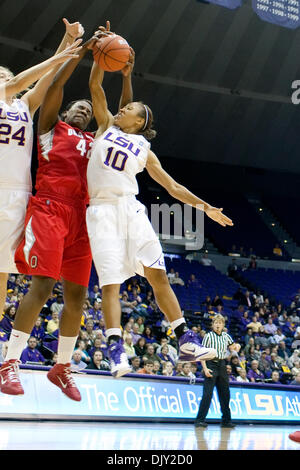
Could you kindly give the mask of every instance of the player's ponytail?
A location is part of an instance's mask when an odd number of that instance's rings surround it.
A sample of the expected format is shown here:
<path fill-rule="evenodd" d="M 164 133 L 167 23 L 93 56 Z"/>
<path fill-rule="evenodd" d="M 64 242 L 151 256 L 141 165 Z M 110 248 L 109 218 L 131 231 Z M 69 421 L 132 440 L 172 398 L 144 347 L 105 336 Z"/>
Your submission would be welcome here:
<path fill-rule="evenodd" d="M 144 119 L 144 123 L 142 127 L 139 131 L 139 134 L 143 135 L 147 140 L 151 140 L 155 138 L 157 134 L 156 129 L 155 131 L 152 127 L 153 123 L 153 114 L 150 108 L 142 102 L 139 102 L 141 111 L 140 110 L 139 116 L 143 117 Z"/>

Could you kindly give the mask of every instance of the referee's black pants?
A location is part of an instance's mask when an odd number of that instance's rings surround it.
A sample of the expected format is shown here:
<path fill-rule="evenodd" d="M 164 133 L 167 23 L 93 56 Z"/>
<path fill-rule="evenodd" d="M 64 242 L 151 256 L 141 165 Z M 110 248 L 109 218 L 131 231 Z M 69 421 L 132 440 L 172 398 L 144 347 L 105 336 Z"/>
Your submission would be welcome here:
<path fill-rule="evenodd" d="M 222 417 L 222 423 L 227 423 L 231 422 L 231 414 L 229 406 L 230 396 L 229 384 L 229 380 L 226 368 L 226 364 L 225 360 L 214 359 L 206 361 L 206 365 L 208 369 L 211 369 L 213 376 L 212 378 L 205 377 L 203 385 L 203 393 L 198 413 L 196 419 L 200 421 L 204 421 L 208 413 L 211 402 L 214 387 L 216 386 L 221 409 Z"/>

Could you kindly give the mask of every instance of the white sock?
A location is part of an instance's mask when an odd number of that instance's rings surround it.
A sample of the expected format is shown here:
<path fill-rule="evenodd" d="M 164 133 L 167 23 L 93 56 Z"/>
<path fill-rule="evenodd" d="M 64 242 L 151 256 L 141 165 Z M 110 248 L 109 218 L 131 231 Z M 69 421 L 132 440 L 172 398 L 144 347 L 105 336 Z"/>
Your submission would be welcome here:
<path fill-rule="evenodd" d="M 111 336 L 120 336 L 122 339 L 122 333 L 120 328 L 108 328 L 105 333 L 106 333 L 106 338 L 109 338 Z"/>
<path fill-rule="evenodd" d="M 58 349 L 57 353 L 58 355 L 57 359 L 57 363 L 64 364 L 70 363 L 75 347 L 75 346 L 78 336 L 73 337 L 69 337 L 59 336 Z"/>
<path fill-rule="evenodd" d="M 175 327 L 176 328 L 180 325 L 184 323 L 186 323 L 184 317 L 182 317 L 178 319 L 171 322 L 170 322 L 172 330 L 175 331 Z"/>
<path fill-rule="evenodd" d="M 18 330 L 12 329 L 8 345 L 8 350 L 6 355 L 5 360 L 6 361 L 13 359 L 15 359 L 19 360 L 21 355 L 23 351 L 27 346 L 27 342 L 30 336 L 30 334 Z"/>

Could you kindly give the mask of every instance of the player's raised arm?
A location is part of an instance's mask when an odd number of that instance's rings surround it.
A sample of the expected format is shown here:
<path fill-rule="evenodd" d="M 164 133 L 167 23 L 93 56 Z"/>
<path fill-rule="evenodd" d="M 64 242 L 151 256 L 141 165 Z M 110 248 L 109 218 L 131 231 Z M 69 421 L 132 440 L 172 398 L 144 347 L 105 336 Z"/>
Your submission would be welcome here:
<path fill-rule="evenodd" d="M 97 123 L 98 128 L 96 136 L 100 135 L 111 125 L 113 121 L 113 117 L 111 113 L 108 109 L 106 97 L 102 84 L 104 76 L 104 72 L 94 60 L 92 67 L 89 80 L 89 85 L 93 106 L 94 115 Z M 110 31 L 110 23 L 108 20 L 106 23 L 106 27 L 100 26 L 98 31 L 94 34 L 97 34 L 99 38 L 115 34 Z"/>
<path fill-rule="evenodd" d="M 11 98 L 27 88 L 38 80 L 46 73 L 58 64 L 60 64 L 73 57 L 77 57 L 77 54 L 80 49 L 79 45 L 81 41 L 79 43 L 78 41 L 71 46 L 62 51 L 61 53 L 51 57 L 43 62 L 28 69 L 12 78 L 7 82 L 1 85 L 0 86 L 0 99 L 6 100 Z"/>
<path fill-rule="evenodd" d="M 40 110 L 38 125 L 38 134 L 44 134 L 51 130 L 57 122 L 63 99 L 64 86 L 76 68 L 87 52 L 90 46 L 96 39 L 93 37 L 82 45 L 75 58 L 71 59 L 62 66 L 56 74 L 50 86 L 47 91 Z M 76 47 L 76 46 L 80 40 L 78 40 L 70 47 Z"/>
<path fill-rule="evenodd" d="M 129 60 L 127 64 L 121 71 L 123 77 L 122 84 L 122 91 L 120 100 L 119 105 L 119 110 L 125 106 L 129 103 L 133 101 L 132 75 L 133 67 L 134 69 L 135 58 L 135 54 L 134 50 L 130 47 L 131 54 Z"/>
<path fill-rule="evenodd" d="M 59 68 L 60 64 L 54 67 L 45 75 L 39 80 L 32 90 L 29 90 L 21 99 L 26 102 L 29 108 L 32 118 L 36 111 L 40 106 L 49 87 L 55 75 Z M 56 55 L 60 53 L 75 42 L 75 40 L 81 38 L 84 33 L 84 29 L 82 25 L 78 22 L 70 23 L 66 18 L 62 18 L 65 25 L 65 33 L 63 38 L 55 54 Z"/>
<path fill-rule="evenodd" d="M 199 198 L 192 193 L 185 187 L 174 180 L 162 167 L 156 155 L 150 150 L 148 156 L 146 168 L 150 176 L 158 183 L 166 189 L 171 196 L 180 201 L 196 208 L 204 210 L 206 215 L 223 226 L 227 225 L 231 226 L 233 225 L 232 220 L 222 213 L 223 209 L 214 207 Z"/>

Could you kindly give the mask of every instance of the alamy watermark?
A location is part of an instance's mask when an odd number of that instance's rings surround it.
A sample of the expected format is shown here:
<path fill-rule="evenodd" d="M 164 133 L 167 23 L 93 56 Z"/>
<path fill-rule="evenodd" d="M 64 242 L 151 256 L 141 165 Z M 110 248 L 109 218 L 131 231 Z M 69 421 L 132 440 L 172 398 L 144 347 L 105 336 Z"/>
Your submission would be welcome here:
<path fill-rule="evenodd" d="M 112 205 L 111 210 L 103 213 L 101 206 L 90 206 L 91 213 L 94 213 L 93 218 L 97 220 L 95 228 L 98 238 L 105 240 L 110 240 L 111 243 L 118 243 L 118 240 L 143 240 L 145 243 L 153 241 L 153 229 L 157 237 L 159 235 L 162 241 L 171 240 L 178 240 L 188 250 L 198 251 L 204 246 L 204 205 L 198 205 L 195 209 L 189 205 L 176 203 L 169 205 L 165 203 L 161 204 L 151 204 L 149 210 L 143 205 L 139 203 L 126 205 L 121 202 L 120 204 Z"/>
<path fill-rule="evenodd" d="M 291 97 L 291 100 L 294 105 L 296 105 L 300 104 L 300 80 L 294 80 L 292 83 L 291 88 L 296 90 L 292 93 Z"/>

